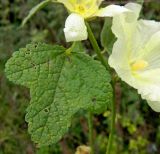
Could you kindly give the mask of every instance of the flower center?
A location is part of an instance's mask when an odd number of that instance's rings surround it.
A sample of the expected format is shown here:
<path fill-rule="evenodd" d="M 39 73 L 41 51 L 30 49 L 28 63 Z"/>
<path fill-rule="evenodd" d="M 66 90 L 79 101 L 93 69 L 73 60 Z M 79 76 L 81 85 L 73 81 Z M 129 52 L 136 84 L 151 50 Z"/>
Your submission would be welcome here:
<path fill-rule="evenodd" d="M 148 62 L 144 60 L 139 60 L 135 61 L 135 62 L 131 64 L 131 68 L 133 71 L 137 71 L 142 70 L 148 66 Z"/>
<path fill-rule="evenodd" d="M 78 12 L 79 14 L 83 14 L 87 11 L 86 10 L 85 6 L 77 4 L 75 10 L 76 8 L 76 12 Z"/>

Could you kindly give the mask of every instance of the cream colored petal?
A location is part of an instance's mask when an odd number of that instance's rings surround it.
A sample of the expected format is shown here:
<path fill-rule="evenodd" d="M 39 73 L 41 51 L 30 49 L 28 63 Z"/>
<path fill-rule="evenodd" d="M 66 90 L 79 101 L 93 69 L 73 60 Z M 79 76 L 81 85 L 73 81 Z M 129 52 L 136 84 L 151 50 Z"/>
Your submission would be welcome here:
<path fill-rule="evenodd" d="M 136 84 L 134 86 L 137 90 L 138 88 L 138 93 L 141 94 L 142 98 L 150 101 L 160 101 L 160 68 L 155 68 L 157 69 L 152 69 L 140 72 L 139 71 L 139 75 L 135 78 L 136 80 Z"/>
<path fill-rule="evenodd" d="M 129 15 L 129 16 L 131 15 L 127 13 L 123 13 L 119 15 L 113 17 L 113 21 L 112 30 L 115 35 L 116 35 L 117 39 L 116 43 L 114 44 L 111 56 L 109 58 L 109 62 L 110 66 L 114 68 L 120 77 L 129 84 L 132 85 L 134 82 L 134 80 L 131 73 L 130 66 L 129 58 L 133 47 L 133 41 L 132 41 L 135 36 L 136 27 L 137 23 L 135 20 L 131 23 L 126 20 L 126 16 Z"/>
<path fill-rule="evenodd" d="M 149 106 L 156 112 L 160 112 L 160 101 L 147 101 Z"/>
<path fill-rule="evenodd" d="M 65 23 L 64 34 L 65 32 L 65 37 L 67 42 L 77 41 L 86 40 L 88 37 L 87 29 L 84 21 L 84 18 L 77 14 L 73 13 L 67 18 L 67 19 Z"/>
<path fill-rule="evenodd" d="M 130 9 L 130 12 L 125 12 L 113 17 L 113 21 L 112 30 L 115 35 L 116 35 L 117 39 L 116 43 L 114 44 L 112 53 L 109 59 L 109 62 L 110 66 L 114 68 L 120 77 L 130 85 L 132 86 L 135 85 L 136 80 L 135 80 L 133 75 L 131 71 L 130 64 L 130 59 L 132 55 L 132 52 L 135 52 L 136 48 L 134 51 L 135 45 L 135 43 L 133 43 L 137 37 L 137 15 L 140 11 L 141 7 L 139 4 L 131 3 L 130 3 L 125 6 L 128 9 Z M 130 20 L 131 17 L 134 17 L 134 20 Z"/>
<path fill-rule="evenodd" d="M 156 32 L 149 40 L 149 42 L 148 40 L 145 46 L 144 44 L 144 48 L 139 52 L 143 52 L 143 54 L 142 54 L 144 59 L 146 59 L 149 64 L 150 65 L 146 68 L 149 69 L 153 69 L 160 68 L 160 31 Z"/>
<path fill-rule="evenodd" d="M 132 61 L 137 59 L 141 59 L 145 60 L 148 64 L 148 68 L 147 66 L 144 71 L 151 70 L 158 68 L 160 68 L 160 30 L 157 32 L 155 32 L 155 29 L 149 29 L 145 31 L 144 32 L 145 27 L 144 25 L 144 30 L 143 28 L 140 32 L 139 26 L 137 32 L 135 32 L 136 36 L 133 41 L 134 41 L 134 45 L 131 53 Z M 160 29 L 160 24 L 159 27 Z M 139 34 L 138 32 L 139 30 Z"/>
<path fill-rule="evenodd" d="M 134 3 L 129 3 L 125 5 L 126 8 L 134 12 L 131 13 L 133 14 L 128 14 L 127 16 L 128 20 L 132 21 L 131 22 L 135 19 L 138 19 L 142 6 L 140 4 Z M 129 18 L 130 18 L 130 19 L 129 20 Z"/>
<path fill-rule="evenodd" d="M 155 111 L 160 112 L 160 23 L 158 22 L 146 20 L 137 20 L 139 12 L 141 7 L 132 3 L 131 3 L 124 6 L 136 12 L 132 13 L 123 13 L 114 17 L 113 18 L 113 23 L 112 30 L 118 39 L 114 45 L 112 53 L 109 59 L 109 65 L 114 68 L 121 79 L 127 83 L 131 86 L 138 90 L 138 93 L 141 94 L 142 98 L 148 101 L 148 103 Z M 147 65 L 144 69 L 135 71 L 132 70 L 132 62 L 141 59 L 146 61 Z"/>
<path fill-rule="evenodd" d="M 149 105 L 154 111 L 159 112 L 160 112 L 160 80 L 159 76 L 160 72 L 160 69 L 156 69 L 158 70 L 151 70 L 147 72 L 144 72 L 143 75 L 141 75 L 135 78 L 134 79 L 132 74 L 131 76 L 130 73 L 125 72 L 127 77 L 123 77 L 121 74 L 122 79 L 124 79 L 124 81 L 133 87 L 138 90 L 138 92 L 141 96 L 143 99 L 147 100 L 147 101 Z M 128 80 L 127 78 L 128 76 Z"/>
<path fill-rule="evenodd" d="M 112 17 L 119 14 L 124 12 L 128 12 L 129 10 L 126 8 L 122 6 L 114 5 L 110 5 L 104 8 L 101 8 L 100 11 L 99 9 L 95 15 L 95 16 L 104 17 L 108 17 L 106 16 L 111 17 Z"/>
<path fill-rule="evenodd" d="M 140 55 L 142 51 L 142 55 L 141 59 L 145 59 L 148 64 L 148 66 L 143 70 L 138 71 L 136 74 L 136 75 L 132 73 L 131 78 L 135 77 L 132 80 L 132 82 L 130 82 L 131 79 L 128 79 L 122 75 L 120 77 L 125 80 L 128 84 L 137 89 L 138 89 L 138 93 L 141 94 L 142 98 L 152 102 L 155 102 L 160 101 L 160 32 L 157 32 L 151 37 L 146 45 L 144 45 L 144 47 L 143 51 L 139 49 Z M 128 71 L 129 76 L 130 75 L 130 71 Z M 121 71 L 122 73 L 122 70 Z"/>
<path fill-rule="evenodd" d="M 128 22 L 128 19 L 127 21 L 126 16 L 129 14 L 127 13 L 123 13 L 119 15 L 113 17 L 113 22 L 112 29 L 113 33 L 117 36 L 115 37 L 126 39 L 127 41 L 131 39 L 132 38 L 133 34 L 135 34 L 136 27 L 137 21 L 133 20 L 132 22 Z"/>
<path fill-rule="evenodd" d="M 119 15 L 113 17 L 113 21 L 112 30 L 115 35 L 116 35 L 117 39 L 117 40 L 113 47 L 112 53 L 109 58 L 109 65 L 113 68 L 114 68 L 117 73 L 121 78 L 121 79 L 129 84 L 129 85 L 134 86 L 136 81 L 131 71 L 130 64 L 130 58 L 132 50 L 134 47 L 133 38 L 135 38 L 137 36 L 135 35 L 137 22 L 136 20 L 131 21 L 133 22 L 128 22 L 127 18 L 125 17 L 131 16 L 131 13 L 132 13 L 132 16 L 136 14 L 133 12 L 126 12 Z"/>
<path fill-rule="evenodd" d="M 127 41 L 126 47 L 127 45 L 128 47 L 127 51 L 131 53 L 128 53 L 128 56 L 133 58 L 131 59 L 133 60 L 139 58 L 141 58 L 146 51 L 143 52 L 142 50 L 144 50 L 145 46 L 148 42 L 151 37 L 159 30 L 160 30 L 160 23 L 158 22 L 153 21 L 149 20 L 138 20 L 140 21 L 135 20 L 129 21 L 129 19 L 127 18 L 131 17 L 131 13 L 123 13 L 123 14 L 116 16 L 113 19 L 113 23 L 112 30 L 114 33 L 118 38 L 123 38 L 124 40 L 128 40 Z M 135 18 L 137 18 L 136 12 L 140 12 L 140 5 L 131 3 L 130 2 L 127 6 L 131 8 L 131 5 L 134 9 L 135 8 L 137 7 L 137 11 L 134 12 Z M 125 41 L 124 43 L 126 43 Z"/>
<path fill-rule="evenodd" d="M 135 79 L 133 75 L 132 74 L 129 63 L 128 58 L 126 53 L 128 52 L 127 47 L 125 42 L 126 41 L 122 39 L 118 39 L 114 45 L 113 48 L 112 53 L 109 58 L 108 62 L 111 67 L 115 69 L 116 72 L 120 78 L 131 86 L 135 85 L 136 80 Z"/>
<path fill-rule="evenodd" d="M 140 83 L 138 87 L 137 85 L 138 85 L 137 83 L 139 82 L 136 82 L 137 90 L 138 88 L 138 93 L 141 94 L 142 98 L 150 101 L 160 101 L 160 92 L 159 94 L 160 88 L 160 84 L 156 84 L 158 85 L 152 83 L 148 84 L 150 83 L 144 84 Z"/>
<path fill-rule="evenodd" d="M 160 31 L 160 22 L 157 22 L 153 20 L 139 20 L 138 23 L 138 32 L 140 33 L 141 37 L 141 42 L 142 40 L 145 45 L 146 43 L 152 36 L 153 35 L 159 31 Z"/>
<path fill-rule="evenodd" d="M 127 39 L 133 38 L 130 36 L 134 34 L 135 34 L 135 30 L 137 25 L 137 20 L 141 7 L 141 5 L 134 3 L 128 3 L 128 4 L 124 6 L 126 7 L 125 8 L 130 11 L 125 11 L 125 12 L 120 14 L 116 16 L 114 16 L 113 21 L 112 31 L 116 34 L 117 37 L 127 37 Z"/>
<path fill-rule="evenodd" d="M 139 50 L 140 54 L 142 53 L 142 57 L 141 58 L 147 61 L 148 65 L 143 71 L 140 71 L 136 73 L 139 75 L 135 76 L 136 82 L 134 86 L 137 90 L 138 88 L 138 93 L 141 94 L 142 98 L 148 100 L 150 106 L 155 110 L 156 110 L 156 105 L 160 105 L 156 103 L 158 102 L 160 103 L 160 31 L 158 31 L 149 39 L 147 44 L 145 44 L 143 50 Z M 160 109 L 159 110 L 160 112 Z"/>
<path fill-rule="evenodd" d="M 118 38 L 113 47 L 112 52 L 112 53 L 109 58 L 108 62 L 111 67 L 115 69 L 116 72 L 121 79 L 126 82 L 131 86 L 135 85 L 136 80 L 135 79 L 131 71 L 129 59 L 129 57 L 132 45 L 131 41 L 130 41 L 132 36 L 132 32 L 134 28 L 134 26 L 129 24 L 126 25 L 126 29 L 125 26 L 124 20 L 118 20 L 118 18 L 115 18 L 113 22 L 114 31 L 116 32 Z M 123 27 L 124 29 L 121 28 Z"/>
<path fill-rule="evenodd" d="M 151 20 L 139 20 L 136 27 L 135 37 L 133 37 L 134 47 L 133 46 L 134 50 L 133 52 L 132 50 L 132 57 L 138 58 L 136 57 L 141 57 L 145 54 L 149 52 L 147 51 L 151 51 L 151 53 L 154 53 L 153 50 L 148 50 L 150 49 L 146 46 L 154 34 L 156 34 L 159 30 L 160 32 L 160 22 L 158 22 Z M 156 38 L 152 38 L 153 42 L 157 42 L 158 41 L 158 37 Z M 153 47 L 154 43 L 153 43 L 149 43 L 152 44 Z M 151 56 L 152 55 L 153 57 L 153 54 L 149 55 Z M 158 54 L 159 56 L 159 53 Z"/>
<path fill-rule="evenodd" d="M 136 86 L 137 86 L 136 88 L 138 89 L 138 93 L 140 94 L 143 99 L 147 100 L 148 104 L 154 111 L 159 112 L 160 112 L 160 82 L 157 80 L 160 80 L 158 76 L 156 76 L 160 73 L 160 69 L 158 70 L 156 70 L 149 73 L 149 72 L 144 75 L 146 75 L 140 82 L 140 80 L 136 82 Z"/>

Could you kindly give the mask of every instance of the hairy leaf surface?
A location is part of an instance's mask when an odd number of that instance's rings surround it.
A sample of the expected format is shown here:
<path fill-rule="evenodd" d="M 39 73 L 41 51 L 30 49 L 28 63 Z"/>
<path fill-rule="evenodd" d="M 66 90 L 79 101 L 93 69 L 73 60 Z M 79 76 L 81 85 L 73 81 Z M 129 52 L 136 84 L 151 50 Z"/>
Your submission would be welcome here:
<path fill-rule="evenodd" d="M 13 82 L 30 88 L 31 101 L 29 106 L 27 110 L 26 120 L 29 124 L 29 132 L 31 135 L 33 140 L 40 145 L 48 145 L 57 142 L 67 132 L 68 128 L 71 124 L 71 120 L 74 114 L 81 109 L 85 110 L 85 111 L 89 110 L 95 112 L 101 111 L 102 109 L 106 109 L 107 104 L 111 103 L 112 99 L 112 89 L 109 83 L 111 79 L 109 74 L 105 69 L 99 62 L 94 60 L 83 52 L 78 52 L 74 51 L 69 55 L 64 48 L 59 46 L 55 46 L 44 44 L 30 44 L 23 48 L 19 50 L 21 51 L 16 51 L 11 59 L 7 61 L 6 68 L 6 74 L 9 80 Z"/>

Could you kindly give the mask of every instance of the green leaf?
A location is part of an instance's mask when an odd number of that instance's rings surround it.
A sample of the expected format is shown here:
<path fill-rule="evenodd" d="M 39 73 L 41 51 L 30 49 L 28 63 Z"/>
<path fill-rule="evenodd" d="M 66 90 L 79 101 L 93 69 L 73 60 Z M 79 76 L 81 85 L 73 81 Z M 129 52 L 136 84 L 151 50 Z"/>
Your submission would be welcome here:
<path fill-rule="evenodd" d="M 112 19 L 110 18 L 106 18 L 105 21 L 101 34 L 101 43 L 102 45 L 105 49 L 107 51 L 110 53 L 111 53 L 113 46 L 113 45 L 116 40 L 116 38 L 114 34 L 113 34 L 111 29 L 112 25 Z"/>
<path fill-rule="evenodd" d="M 32 18 L 32 15 L 33 17 L 36 13 L 37 12 L 41 9 L 45 7 L 48 3 L 53 2 L 52 0 L 47 0 L 43 1 L 31 9 L 29 13 L 24 19 L 22 22 L 21 28 L 22 27 L 27 23 L 30 18 Z"/>
<path fill-rule="evenodd" d="M 29 44 L 27 46 L 14 53 L 12 58 L 7 61 L 5 70 L 7 76 L 9 80 L 13 82 L 30 88 L 31 101 L 29 106 L 27 110 L 26 120 L 29 124 L 29 132 L 31 135 L 33 140 L 40 145 L 48 145 L 57 142 L 67 132 L 68 128 L 71 124 L 71 120 L 75 113 L 76 113 L 81 109 L 85 111 L 89 110 L 93 112 L 97 112 L 107 108 L 107 104 L 111 103 L 112 99 L 112 89 L 110 83 L 109 83 L 111 79 L 109 74 L 103 66 L 99 62 L 94 60 L 83 52 L 73 52 L 69 54 L 63 47 L 43 44 Z"/>

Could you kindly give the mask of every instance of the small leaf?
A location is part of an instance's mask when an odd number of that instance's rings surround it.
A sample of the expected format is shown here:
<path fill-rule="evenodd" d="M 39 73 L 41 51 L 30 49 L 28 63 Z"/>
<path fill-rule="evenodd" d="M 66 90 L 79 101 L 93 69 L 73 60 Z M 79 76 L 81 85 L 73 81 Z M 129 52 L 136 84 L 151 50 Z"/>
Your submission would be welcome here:
<path fill-rule="evenodd" d="M 94 60 L 83 52 L 74 52 L 74 51 L 70 54 L 66 54 L 66 50 L 62 47 L 43 44 L 30 44 L 25 48 L 23 48 L 18 51 L 14 53 L 12 58 L 8 60 L 5 71 L 7 76 L 9 80 L 13 82 L 30 88 L 31 101 L 29 106 L 27 110 L 26 120 L 29 124 L 29 132 L 31 135 L 33 140 L 40 145 L 48 145 L 57 142 L 67 132 L 68 128 L 71 124 L 71 120 L 75 113 L 82 109 L 86 111 L 89 110 L 93 112 L 97 112 L 103 110 L 101 109 L 106 109 L 107 105 L 111 103 L 112 99 L 112 89 L 110 83 L 109 83 L 111 79 L 109 74 L 103 66 L 99 62 Z"/>
<path fill-rule="evenodd" d="M 24 19 L 22 22 L 21 28 L 22 27 L 27 23 L 30 18 L 32 18 L 32 15 L 33 17 L 36 13 L 37 12 L 41 9 L 45 7 L 48 3 L 52 2 L 52 0 L 47 0 L 43 1 L 31 9 L 29 13 Z"/>
<path fill-rule="evenodd" d="M 110 18 L 106 18 L 105 21 L 101 34 L 101 43 L 102 45 L 105 49 L 107 51 L 110 53 L 111 53 L 113 46 L 113 45 L 116 40 L 116 38 L 112 32 L 111 28 L 112 24 L 112 19 Z"/>

